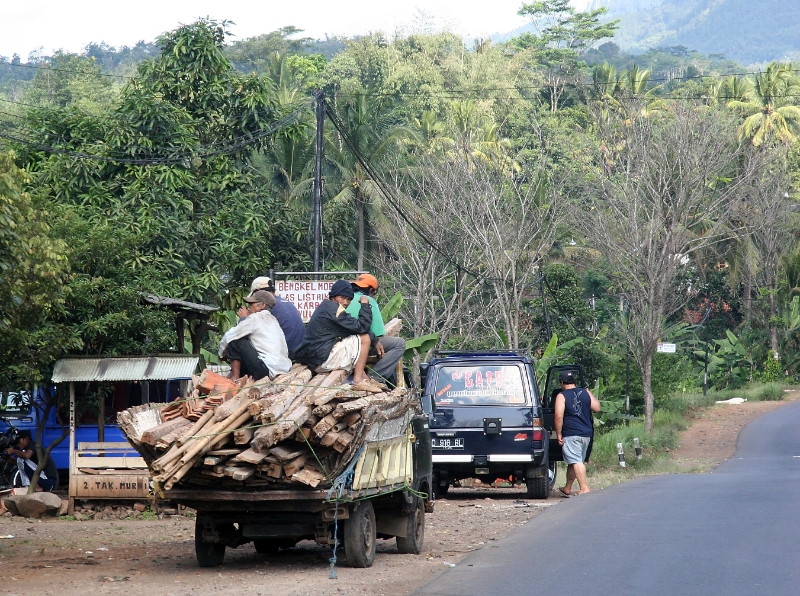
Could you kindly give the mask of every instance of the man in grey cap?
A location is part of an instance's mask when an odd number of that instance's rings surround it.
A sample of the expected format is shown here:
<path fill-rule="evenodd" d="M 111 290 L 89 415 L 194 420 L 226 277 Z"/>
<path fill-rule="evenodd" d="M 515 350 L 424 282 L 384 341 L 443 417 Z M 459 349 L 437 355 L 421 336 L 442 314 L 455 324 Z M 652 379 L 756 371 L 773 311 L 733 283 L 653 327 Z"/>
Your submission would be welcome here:
<path fill-rule="evenodd" d="M 228 360 L 231 366 L 230 378 L 237 379 L 247 374 L 257 380 L 288 372 L 291 367 L 291 361 L 288 356 L 288 350 L 283 332 L 277 320 L 271 312 L 276 303 L 274 295 L 264 290 L 259 290 L 244 299 L 248 303 L 247 316 L 223 336 L 219 349 L 219 357 Z"/>
<path fill-rule="evenodd" d="M 275 294 L 274 280 L 267 276 L 261 276 L 254 279 L 251 285 L 250 297 L 258 290 L 264 290 L 270 292 L 275 297 L 275 304 L 271 312 L 278 322 L 284 334 L 290 359 L 294 359 L 294 353 L 303 341 L 305 328 L 301 315 L 293 303 Z M 249 312 L 243 307 L 238 310 L 239 318 L 245 318 Z"/>

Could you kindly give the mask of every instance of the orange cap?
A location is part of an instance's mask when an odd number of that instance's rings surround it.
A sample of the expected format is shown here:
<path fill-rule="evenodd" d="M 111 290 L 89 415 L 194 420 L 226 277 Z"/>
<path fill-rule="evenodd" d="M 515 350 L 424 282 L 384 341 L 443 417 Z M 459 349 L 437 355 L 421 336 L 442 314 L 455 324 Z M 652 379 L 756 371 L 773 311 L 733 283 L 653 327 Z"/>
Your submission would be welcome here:
<path fill-rule="evenodd" d="M 352 283 L 359 287 L 364 288 L 371 288 L 377 291 L 378 287 L 378 281 L 373 275 L 366 273 L 359 275 L 356 280 Z"/>

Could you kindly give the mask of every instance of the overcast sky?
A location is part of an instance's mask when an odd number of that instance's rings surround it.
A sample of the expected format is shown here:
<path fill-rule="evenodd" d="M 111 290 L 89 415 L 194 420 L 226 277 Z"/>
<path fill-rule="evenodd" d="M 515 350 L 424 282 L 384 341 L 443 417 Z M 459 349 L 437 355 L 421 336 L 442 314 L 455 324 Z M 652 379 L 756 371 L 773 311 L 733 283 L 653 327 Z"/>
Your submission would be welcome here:
<path fill-rule="evenodd" d="M 163 32 L 205 16 L 233 21 L 236 25 L 230 28 L 238 40 L 272 31 L 283 26 L 292 25 L 304 30 L 307 37 L 322 38 L 326 35 L 353 35 L 378 30 L 391 33 L 400 28 L 413 29 L 423 12 L 429 21 L 468 37 L 481 37 L 509 31 L 525 23 L 516 13 L 523 2 L 519 0 L 429 0 L 391 3 L 384 0 L 295 0 L 291 1 L 215 0 L 141 0 L 117 2 L 106 0 L 41 0 L 31 3 L 8 0 L 0 0 L 0 56 L 9 57 L 16 53 L 26 60 L 30 52 L 43 48 L 45 55 L 59 49 L 78 53 L 89 42 L 104 42 L 113 46 L 132 45 L 141 40 L 150 41 Z M 582 8 L 588 0 L 573 0 L 573 4 Z"/>

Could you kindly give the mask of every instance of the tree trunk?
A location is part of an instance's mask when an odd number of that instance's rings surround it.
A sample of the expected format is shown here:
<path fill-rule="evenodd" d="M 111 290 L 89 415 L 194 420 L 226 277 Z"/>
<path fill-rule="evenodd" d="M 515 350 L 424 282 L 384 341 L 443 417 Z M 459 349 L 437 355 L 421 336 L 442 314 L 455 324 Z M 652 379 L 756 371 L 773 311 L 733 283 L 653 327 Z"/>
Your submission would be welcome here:
<path fill-rule="evenodd" d="M 364 263 L 365 241 L 365 204 L 362 193 L 359 191 L 357 194 L 358 240 L 357 255 L 357 271 L 363 271 Z"/>
<path fill-rule="evenodd" d="M 653 429 L 654 399 L 652 391 L 652 364 L 653 352 L 651 347 L 645 356 L 644 366 L 642 368 L 642 382 L 645 405 L 645 431 L 650 434 Z"/>
<path fill-rule="evenodd" d="M 745 327 L 749 327 L 751 323 L 752 313 L 752 275 L 749 267 L 746 267 L 745 270 L 743 295 Z"/>
<path fill-rule="evenodd" d="M 769 296 L 769 308 L 770 320 L 769 324 L 770 336 L 770 342 L 771 348 L 774 354 L 778 354 L 778 344 L 777 327 L 773 321 L 776 316 L 776 296 L 774 291 L 770 291 Z"/>

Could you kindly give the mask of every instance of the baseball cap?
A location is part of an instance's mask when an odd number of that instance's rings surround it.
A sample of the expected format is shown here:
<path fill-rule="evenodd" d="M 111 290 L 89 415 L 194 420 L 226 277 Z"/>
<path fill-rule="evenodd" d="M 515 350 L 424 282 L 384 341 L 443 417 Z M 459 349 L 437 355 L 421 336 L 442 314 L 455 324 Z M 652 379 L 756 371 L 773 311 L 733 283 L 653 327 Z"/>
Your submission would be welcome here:
<path fill-rule="evenodd" d="M 256 278 L 255 278 L 251 284 L 251 289 L 250 296 L 252 296 L 256 291 L 261 290 L 265 290 L 274 286 L 273 282 L 271 278 L 267 276 L 261 276 Z"/>
<path fill-rule="evenodd" d="M 566 384 L 574 384 L 575 382 L 574 371 L 570 370 L 564 370 L 560 372 L 560 381 Z"/>
<path fill-rule="evenodd" d="M 333 285 L 329 293 L 329 298 L 333 298 L 336 296 L 342 296 L 346 298 L 352 299 L 354 297 L 354 293 L 350 283 L 344 280 L 337 280 Z"/>
<path fill-rule="evenodd" d="M 250 296 L 244 298 L 244 301 L 251 303 L 261 303 L 265 304 L 267 308 L 271 310 L 274 306 L 277 303 L 273 294 L 265 290 L 257 290 Z"/>
<path fill-rule="evenodd" d="M 371 288 L 374 290 L 378 290 L 378 281 L 372 274 L 364 273 L 359 275 L 353 283 L 355 285 L 362 288 Z"/>

